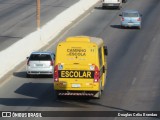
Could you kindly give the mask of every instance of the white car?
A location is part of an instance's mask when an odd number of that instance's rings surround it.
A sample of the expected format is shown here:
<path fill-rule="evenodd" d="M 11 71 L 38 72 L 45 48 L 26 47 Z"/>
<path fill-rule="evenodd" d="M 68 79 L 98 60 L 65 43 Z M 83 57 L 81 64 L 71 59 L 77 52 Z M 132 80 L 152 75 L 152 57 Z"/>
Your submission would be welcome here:
<path fill-rule="evenodd" d="M 122 7 L 122 0 L 102 0 L 102 8 L 107 7 L 113 7 L 111 8 L 115 7 L 119 9 Z"/>
<path fill-rule="evenodd" d="M 33 75 L 49 75 L 53 76 L 54 67 L 54 63 L 55 55 L 53 52 L 48 52 L 49 51 L 45 52 L 32 52 L 30 56 L 26 58 L 29 60 L 27 60 L 26 73 L 26 77 L 28 77 L 28 78 L 32 76 Z"/>

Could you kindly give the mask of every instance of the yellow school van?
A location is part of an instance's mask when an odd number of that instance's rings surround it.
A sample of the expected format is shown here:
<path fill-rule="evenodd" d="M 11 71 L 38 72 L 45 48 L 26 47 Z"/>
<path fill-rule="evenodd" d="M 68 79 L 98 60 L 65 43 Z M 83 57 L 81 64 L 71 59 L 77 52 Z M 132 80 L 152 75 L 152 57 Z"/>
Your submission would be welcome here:
<path fill-rule="evenodd" d="M 104 46 L 104 41 L 100 38 L 85 36 L 74 36 L 68 38 L 64 41 L 60 42 L 57 46 L 56 51 L 55 63 L 54 72 L 54 89 L 58 97 L 61 96 L 89 96 L 93 97 L 100 98 L 102 90 L 103 90 L 106 82 L 107 70 L 107 56 L 108 52 L 107 50 L 107 46 Z"/>

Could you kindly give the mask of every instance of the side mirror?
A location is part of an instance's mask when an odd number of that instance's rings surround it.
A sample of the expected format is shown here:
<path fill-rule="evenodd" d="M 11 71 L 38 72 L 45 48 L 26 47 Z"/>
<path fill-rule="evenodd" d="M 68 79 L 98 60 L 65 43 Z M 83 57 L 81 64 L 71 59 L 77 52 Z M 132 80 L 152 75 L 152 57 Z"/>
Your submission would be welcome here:
<path fill-rule="evenodd" d="M 107 57 L 108 54 L 108 51 L 107 46 L 104 46 L 104 53 Z"/>
<path fill-rule="evenodd" d="M 105 73 L 105 66 L 103 64 L 103 73 Z"/>
<path fill-rule="evenodd" d="M 26 59 L 29 59 L 29 57 L 26 57 Z"/>
<path fill-rule="evenodd" d="M 122 16 L 122 14 L 119 14 L 119 16 Z"/>

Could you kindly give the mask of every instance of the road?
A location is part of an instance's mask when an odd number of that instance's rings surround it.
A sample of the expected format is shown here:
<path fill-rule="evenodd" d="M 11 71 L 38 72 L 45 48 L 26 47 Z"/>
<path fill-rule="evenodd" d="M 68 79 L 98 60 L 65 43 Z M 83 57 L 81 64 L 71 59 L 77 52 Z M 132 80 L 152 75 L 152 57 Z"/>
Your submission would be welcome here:
<path fill-rule="evenodd" d="M 25 77 L 25 68 L 24 66 L 20 69 L 14 72 L 12 77 L 8 79 L 5 83 L 1 84 L 0 99 L 0 111 L 8 110 L 33 111 L 31 110 L 52 111 L 122 111 L 160 111 L 160 103 L 159 105 L 160 97 L 159 91 L 160 89 L 160 52 L 159 54 L 160 48 L 160 23 L 159 25 L 160 18 L 159 14 L 160 8 L 160 0 L 128 0 L 128 2 L 123 5 L 123 9 L 135 9 L 140 11 L 143 16 L 142 21 L 143 19 L 142 29 L 140 30 L 134 28 L 122 29 L 120 27 L 120 17 L 118 16 L 121 10 L 101 9 L 99 4 L 83 19 L 78 22 L 63 35 L 60 39 L 61 41 L 68 36 L 79 35 L 85 35 L 101 37 L 104 39 L 105 43 L 108 47 L 109 52 L 108 59 L 108 70 L 107 83 L 101 99 L 92 99 L 76 98 L 57 100 L 54 94 L 52 82 L 53 82 L 52 78 L 42 77 L 37 77 L 29 79 Z M 93 120 L 157 120 L 160 118 L 152 117 L 124 118 L 118 117 L 106 118 L 96 116 L 98 117 L 89 117 L 84 119 Z M 73 120 L 76 118 L 70 118 L 60 117 L 58 118 L 52 118 L 50 119 L 63 120 Z M 56 43 L 55 45 L 50 45 L 49 50 L 55 50 Z M 82 119 L 77 117 L 76 119 Z"/>
<path fill-rule="evenodd" d="M 36 0 L 0 0 L 0 25 L 1 23 L 0 30 L 0 51 L 8 47 L 17 41 L 23 38 L 28 34 L 36 30 L 37 29 L 36 22 Z M 79 1 L 80 0 L 41 0 L 41 26 L 42 26 L 46 23 L 52 19 L 57 15 L 72 5 Z"/>

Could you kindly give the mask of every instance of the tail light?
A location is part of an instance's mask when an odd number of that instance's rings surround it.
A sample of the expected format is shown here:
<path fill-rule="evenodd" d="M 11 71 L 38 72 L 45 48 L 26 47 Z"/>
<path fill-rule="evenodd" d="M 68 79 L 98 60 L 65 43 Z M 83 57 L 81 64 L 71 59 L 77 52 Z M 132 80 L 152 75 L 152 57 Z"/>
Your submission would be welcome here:
<path fill-rule="evenodd" d="M 121 21 L 124 21 L 124 18 L 122 16 Z"/>
<path fill-rule="evenodd" d="M 27 64 L 27 66 L 30 66 L 29 61 L 28 59 Z"/>
<path fill-rule="evenodd" d="M 59 81 L 58 74 L 58 66 L 57 64 L 54 68 L 54 82 L 58 82 Z"/>
<path fill-rule="evenodd" d="M 50 65 L 53 66 L 54 64 L 54 62 L 52 61 L 50 61 Z"/>
<path fill-rule="evenodd" d="M 141 20 L 140 16 L 137 20 L 137 21 L 141 21 Z"/>
<path fill-rule="evenodd" d="M 97 66 L 95 66 L 94 81 L 94 82 L 98 82 L 100 78 L 100 72 Z"/>

